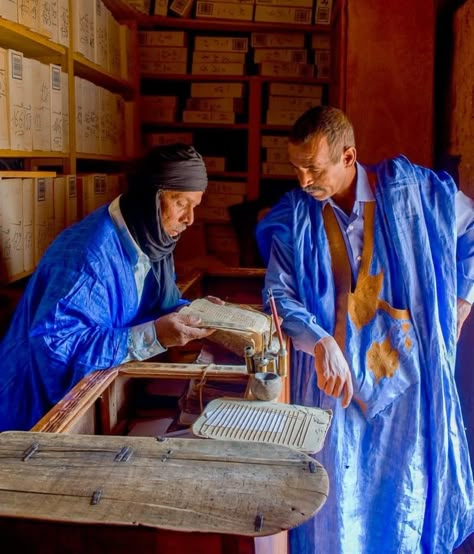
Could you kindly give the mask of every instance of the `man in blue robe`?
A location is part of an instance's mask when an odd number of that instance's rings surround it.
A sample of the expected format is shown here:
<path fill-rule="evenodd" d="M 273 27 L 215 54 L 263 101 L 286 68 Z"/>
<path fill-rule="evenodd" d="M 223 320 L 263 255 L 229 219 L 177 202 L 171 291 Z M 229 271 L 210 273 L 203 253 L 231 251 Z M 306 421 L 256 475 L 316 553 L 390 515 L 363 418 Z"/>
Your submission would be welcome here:
<path fill-rule="evenodd" d="M 0 344 L 0 430 L 28 430 L 83 377 L 92 371 L 110 368 L 131 360 L 143 360 L 163 352 L 170 346 L 183 345 L 192 340 L 208 336 L 212 331 L 197 327 L 199 319 L 178 313 L 177 309 L 184 303 L 175 282 L 173 251 L 181 234 L 194 221 L 194 209 L 200 202 L 207 185 L 207 175 L 203 158 L 192 146 L 171 145 L 152 149 L 130 182 L 128 191 L 66 230 L 50 246 L 30 279 L 7 332 Z"/>
<path fill-rule="evenodd" d="M 271 288 L 286 333 L 292 339 L 291 402 L 333 410 L 333 419 L 323 450 L 316 456 L 330 474 L 329 500 L 314 518 L 290 533 L 291 554 L 380 554 L 449 553 L 474 531 L 474 487 L 465 433 L 454 377 L 456 340 L 474 299 L 474 202 L 460 192 L 447 174 L 439 174 L 412 164 L 403 155 L 367 169 L 357 162 L 353 128 L 344 112 L 330 107 L 315 107 L 301 116 L 291 130 L 288 146 L 289 159 L 301 187 L 286 194 L 257 227 L 257 241 L 268 267 L 263 297 Z"/>

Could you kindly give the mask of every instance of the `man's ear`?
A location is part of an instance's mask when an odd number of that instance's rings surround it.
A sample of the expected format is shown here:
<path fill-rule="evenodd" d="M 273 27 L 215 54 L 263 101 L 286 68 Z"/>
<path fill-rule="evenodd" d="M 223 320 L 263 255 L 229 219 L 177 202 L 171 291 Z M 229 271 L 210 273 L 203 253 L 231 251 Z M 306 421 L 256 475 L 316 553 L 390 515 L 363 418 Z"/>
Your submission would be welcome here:
<path fill-rule="evenodd" d="M 354 165 L 356 161 L 357 157 L 356 148 L 353 146 L 348 146 L 344 151 L 342 157 L 344 165 L 344 167 L 348 168 Z"/>

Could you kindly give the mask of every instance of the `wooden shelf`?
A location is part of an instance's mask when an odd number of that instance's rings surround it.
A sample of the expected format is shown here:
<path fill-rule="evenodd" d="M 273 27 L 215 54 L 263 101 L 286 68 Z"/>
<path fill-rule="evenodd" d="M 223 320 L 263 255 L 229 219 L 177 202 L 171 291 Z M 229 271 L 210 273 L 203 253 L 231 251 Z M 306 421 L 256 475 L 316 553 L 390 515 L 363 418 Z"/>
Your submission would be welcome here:
<path fill-rule="evenodd" d="M 30 171 L 2 170 L 0 173 L 0 178 L 26 178 L 47 177 L 56 177 L 57 173 L 54 171 Z"/>
<path fill-rule="evenodd" d="M 67 152 L 39 151 L 30 151 L 4 150 L 0 150 L 0 158 L 62 158 L 60 159 L 67 158 L 71 155 Z"/>
<path fill-rule="evenodd" d="M 296 176 L 294 175 L 278 175 L 262 174 L 260 179 L 267 180 L 276 180 L 295 181 L 296 183 Z"/>
<path fill-rule="evenodd" d="M 217 74 L 213 75 L 181 74 L 164 74 L 160 75 L 150 74 L 141 74 L 141 80 L 174 81 L 216 81 L 245 82 L 252 78 L 248 76 L 228 75 L 221 75 Z"/>
<path fill-rule="evenodd" d="M 215 123 L 173 122 L 165 123 L 167 122 L 142 122 L 142 127 L 147 129 L 159 127 L 162 128 L 167 128 L 182 129 L 188 128 L 209 129 L 234 130 L 249 130 L 249 123 L 238 123 L 230 124 L 232 123 L 225 124 L 219 123 Z"/>
<path fill-rule="evenodd" d="M 133 99 L 135 92 L 135 88 L 133 83 L 124 80 L 117 76 L 107 72 L 100 66 L 90 61 L 81 54 L 76 52 L 73 54 L 74 74 L 90 81 L 109 90 L 122 94 L 127 99 Z"/>
<path fill-rule="evenodd" d="M 182 30 L 211 31 L 236 32 L 252 32 L 259 31 L 278 32 L 283 31 L 300 32 L 331 33 L 331 25 L 296 24 L 278 23 L 232 20 L 214 20 L 203 18 L 195 19 L 159 16 L 153 16 L 139 15 L 138 22 L 140 28 L 145 29 L 162 28 L 167 27 Z"/>
<path fill-rule="evenodd" d="M 189 81 L 193 82 L 200 81 L 209 81 L 251 82 L 259 82 L 263 83 L 270 82 L 284 82 L 301 84 L 322 85 L 326 85 L 331 84 L 331 80 L 327 78 L 313 78 L 301 77 L 281 76 L 243 75 L 245 76 L 229 75 L 222 75 L 216 74 L 210 75 L 188 74 L 164 74 L 160 75 L 150 74 L 141 74 L 141 80 L 170 81 Z"/>
<path fill-rule="evenodd" d="M 16 274 L 8 278 L 7 277 L 2 280 L 1 284 L 6 285 L 10 284 L 25 278 L 33 274 L 34 270 L 30 270 L 32 271 L 27 271 Z"/>
<path fill-rule="evenodd" d="M 24 56 L 28 58 L 40 59 L 46 57 L 62 57 L 66 55 L 66 48 L 59 44 L 53 42 L 48 38 L 30 30 L 27 27 L 0 17 L 0 46 L 4 48 L 9 48 L 23 52 Z"/>
<path fill-rule="evenodd" d="M 103 2 L 116 18 L 120 20 L 138 20 L 149 16 L 131 6 L 126 2 L 122 0 L 103 0 Z"/>
<path fill-rule="evenodd" d="M 95 160 L 113 162 L 128 162 L 133 161 L 133 158 L 128 158 L 124 156 L 99 154 L 78 152 L 76 155 L 76 158 L 82 160 Z"/>
<path fill-rule="evenodd" d="M 208 171 L 208 177 L 212 177 L 213 178 L 217 177 L 226 178 L 232 178 L 247 179 L 248 177 L 248 173 L 246 172 L 241 172 L 221 171 Z"/>

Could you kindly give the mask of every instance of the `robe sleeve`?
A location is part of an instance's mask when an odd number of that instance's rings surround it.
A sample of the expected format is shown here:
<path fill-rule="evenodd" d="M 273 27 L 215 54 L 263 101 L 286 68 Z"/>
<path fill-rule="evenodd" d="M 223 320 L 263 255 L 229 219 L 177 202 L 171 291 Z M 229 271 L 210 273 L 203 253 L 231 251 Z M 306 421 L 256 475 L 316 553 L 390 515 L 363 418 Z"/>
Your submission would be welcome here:
<path fill-rule="evenodd" d="M 47 373 L 49 367 L 68 367 L 63 377 L 66 382 L 76 382 L 91 371 L 113 367 L 122 363 L 129 351 L 130 327 L 116 327 L 112 322 L 121 320 L 121 313 L 127 309 L 127 292 L 121 290 L 120 286 L 111 287 L 108 281 L 102 281 L 98 275 L 90 271 L 68 271 L 67 275 L 48 274 L 48 279 L 43 279 L 44 288 L 41 292 L 41 297 L 35 296 L 29 301 L 38 303 L 30 329 L 30 336 L 38 366 L 42 366 Z M 51 368 L 51 378 L 54 379 L 54 372 Z"/>
<path fill-rule="evenodd" d="M 474 201 L 460 191 L 456 195 L 455 203 L 457 231 L 457 282 L 458 296 L 472 304 L 474 301 Z"/>
<path fill-rule="evenodd" d="M 272 289 L 279 316 L 283 318 L 282 330 L 292 339 L 294 347 L 309 354 L 314 356 L 314 345 L 322 338 L 329 335 L 318 323 L 317 317 L 309 311 L 299 299 L 300 295 L 298 291 L 298 277 L 296 269 L 294 245 L 299 243 L 299 237 L 295 236 L 293 221 L 295 211 L 290 197 L 285 196 L 257 226 L 257 241 L 263 259 L 267 266 L 265 281 L 264 298 L 264 306 L 268 311 L 268 302 L 267 293 L 268 289 Z"/>

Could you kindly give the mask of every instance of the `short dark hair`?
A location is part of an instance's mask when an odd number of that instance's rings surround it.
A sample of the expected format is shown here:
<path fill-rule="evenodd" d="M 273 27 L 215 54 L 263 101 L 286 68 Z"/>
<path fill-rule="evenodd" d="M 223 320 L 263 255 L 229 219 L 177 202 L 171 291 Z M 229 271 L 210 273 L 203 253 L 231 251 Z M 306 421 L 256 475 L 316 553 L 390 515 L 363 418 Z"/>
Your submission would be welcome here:
<path fill-rule="evenodd" d="M 329 106 L 316 106 L 309 109 L 301 115 L 293 125 L 289 135 L 289 142 L 297 145 L 308 142 L 319 135 L 326 137 L 329 149 L 330 158 L 333 163 L 337 162 L 340 156 L 348 147 L 355 146 L 355 140 L 353 126 L 346 114 L 341 110 L 337 108 Z"/>

